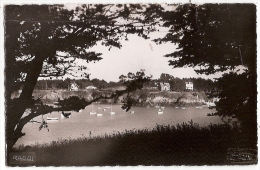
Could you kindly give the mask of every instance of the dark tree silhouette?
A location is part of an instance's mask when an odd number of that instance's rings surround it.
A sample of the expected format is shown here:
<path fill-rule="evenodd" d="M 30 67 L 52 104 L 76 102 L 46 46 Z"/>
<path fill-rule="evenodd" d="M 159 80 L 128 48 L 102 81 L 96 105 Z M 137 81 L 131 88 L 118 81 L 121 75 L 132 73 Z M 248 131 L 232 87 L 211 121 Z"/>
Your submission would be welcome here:
<path fill-rule="evenodd" d="M 217 105 L 217 115 L 224 116 L 232 116 L 237 118 L 241 121 L 244 128 L 250 130 L 250 133 L 256 136 L 256 74 L 256 6 L 253 4 L 205 4 L 201 5 L 191 4 L 179 5 L 174 11 L 165 11 L 160 13 L 164 22 L 164 26 L 169 28 L 169 32 L 165 37 L 155 40 L 159 43 L 168 42 L 176 43 L 178 47 L 176 51 L 166 55 L 170 59 L 169 64 L 175 67 L 180 67 L 187 66 L 194 67 L 198 73 L 211 74 L 221 71 L 232 71 L 239 66 L 244 66 L 246 70 L 240 75 L 232 73 L 219 79 L 217 96 L 219 96 L 220 100 Z"/>
<path fill-rule="evenodd" d="M 97 61 L 101 60 L 101 54 L 87 50 L 99 42 L 108 47 L 121 47 L 120 41 L 127 38 L 128 34 L 135 33 L 147 39 L 148 30 L 154 30 L 154 23 L 150 22 L 146 24 L 146 17 L 140 18 L 140 14 L 150 9 L 154 5 L 146 5 L 144 9 L 142 5 L 108 5 L 93 5 L 89 4 L 79 6 L 74 10 L 65 8 L 61 5 L 9 5 L 5 6 L 5 50 L 6 66 L 5 70 L 6 104 L 6 137 L 8 151 L 10 150 L 19 138 L 25 134 L 22 131 L 23 126 L 34 117 L 56 110 L 51 107 L 43 105 L 39 100 L 34 100 L 32 94 L 39 77 L 47 77 L 51 78 L 80 72 L 85 70 L 86 66 L 79 66 L 75 60 L 82 59 L 86 62 Z M 11 94 L 16 90 L 21 88 L 23 90 L 18 98 L 11 99 Z M 28 117 L 23 117 L 23 113 L 27 108 L 31 108 L 31 112 Z M 88 77 L 88 73 L 84 71 L 82 77 Z"/>
<path fill-rule="evenodd" d="M 191 66 L 196 68 L 199 73 L 211 74 L 220 71 L 224 71 L 228 69 L 233 69 L 239 65 L 245 65 L 252 73 L 255 69 L 256 63 L 256 7 L 252 4 L 206 4 L 202 5 L 188 4 L 178 6 L 175 11 L 167 11 L 162 14 L 163 20 L 165 21 L 163 25 L 169 28 L 169 33 L 163 38 L 157 40 L 157 42 L 170 42 L 178 44 L 178 49 L 172 53 L 165 55 L 171 59 L 169 64 L 176 67 Z"/>

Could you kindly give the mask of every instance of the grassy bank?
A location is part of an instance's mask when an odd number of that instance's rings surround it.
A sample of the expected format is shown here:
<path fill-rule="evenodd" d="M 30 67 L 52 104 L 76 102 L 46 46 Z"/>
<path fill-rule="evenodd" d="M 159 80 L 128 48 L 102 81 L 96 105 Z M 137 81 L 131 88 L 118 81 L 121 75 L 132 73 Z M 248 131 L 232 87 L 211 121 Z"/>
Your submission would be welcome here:
<path fill-rule="evenodd" d="M 36 152 L 36 166 L 47 166 L 51 165 L 56 166 L 70 166 L 74 165 L 78 166 L 111 165 L 171 165 L 218 165 L 229 164 L 226 158 L 228 149 L 231 148 L 256 148 L 256 138 L 245 137 L 237 128 L 232 128 L 226 125 L 213 125 L 203 128 L 192 123 L 173 126 L 157 126 L 151 130 L 134 130 L 107 136 L 92 138 L 93 139 L 81 138 L 74 140 L 64 140 L 44 145 L 38 145 L 30 147 L 21 147 L 15 151 L 22 152 Z"/>

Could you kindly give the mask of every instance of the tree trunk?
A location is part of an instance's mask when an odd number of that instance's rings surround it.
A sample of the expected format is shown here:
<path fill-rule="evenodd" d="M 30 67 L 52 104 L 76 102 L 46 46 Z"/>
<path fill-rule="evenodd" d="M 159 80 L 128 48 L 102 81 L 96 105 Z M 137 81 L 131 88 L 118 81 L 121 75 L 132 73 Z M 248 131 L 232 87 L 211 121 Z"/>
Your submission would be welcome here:
<path fill-rule="evenodd" d="M 31 103 L 32 101 L 32 94 L 38 78 L 41 72 L 43 64 L 44 58 L 45 57 L 41 57 L 37 58 L 37 56 L 35 60 L 32 64 L 31 70 L 28 71 L 22 92 L 19 98 L 17 99 L 11 100 L 7 100 L 10 101 L 6 103 L 6 136 L 7 150 L 9 153 L 12 149 L 14 145 L 21 136 L 23 136 L 22 132 L 15 133 L 15 129 L 19 122 L 25 111 Z"/>

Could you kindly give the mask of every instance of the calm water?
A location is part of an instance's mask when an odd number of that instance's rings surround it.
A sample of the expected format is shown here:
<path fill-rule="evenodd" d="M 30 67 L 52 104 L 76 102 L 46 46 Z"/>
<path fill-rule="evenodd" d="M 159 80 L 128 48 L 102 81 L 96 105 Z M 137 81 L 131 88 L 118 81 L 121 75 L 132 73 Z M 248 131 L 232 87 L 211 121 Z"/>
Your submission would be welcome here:
<path fill-rule="evenodd" d="M 113 105 L 112 110 L 117 113 L 114 115 L 110 115 L 110 109 L 103 110 L 104 107 L 110 107 L 110 105 L 93 105 L 93 111 L 104 114 L 102 117 L 98 117 L 95 115 L 90 115 L 89 112 L 92 111 L 92 106 L 88 106 L 81 112 L 72 112 L 70 119 L 62 119 L 60 115 L 61 112 L 55 112 L 42 116 L 46 120 L 47 117 L 52 117 L 60 119 L 48 121 L 49 131 L 45 128 L 39 131 L 40 124 L 36 123 L 29 123 L 24 127 L 23 131 L 27 134 L 16 143 L 16 147 L 21 144 L 27 145 L 39 143 L 40 144 L 44 143 L 48 143 L 54 140 L 58 140 L 66 138 L 76 138 L 84 136 L 88 138 L 91 130 L 91 136 L 102 136 L 100 135 L 115 133 L 119 131 L 121 132 L 126 130 L 137 129 L 152 128 L 156 126 L 156 124 L 165 125 L 169 124 L 173 125 L 178 123 L 187 122 L 191 120 L 201 126 L 205 126 L 211 123 L 216 124 L 221 122 L 220 118 L 211 116 L 205 116 L 213 111 L 205 107 L 204 108 L 188 107 L 184 108 L 166 107 L 162 115 L 158 115 L 158 109 L 152 107 L 148 108 L 144 107 L 133 107 L 134 114 L 131 114 L 130 111 L 126 112 L 122 110 L 120 105 Z M 40 121 L 42 120 L 41 116 L 34 119 Z"/>

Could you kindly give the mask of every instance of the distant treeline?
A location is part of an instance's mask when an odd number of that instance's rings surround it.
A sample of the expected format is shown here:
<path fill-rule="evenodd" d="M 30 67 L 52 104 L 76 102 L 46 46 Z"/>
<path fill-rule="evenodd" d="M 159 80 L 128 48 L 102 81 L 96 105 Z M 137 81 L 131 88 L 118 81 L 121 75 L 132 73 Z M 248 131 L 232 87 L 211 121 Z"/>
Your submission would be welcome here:
<path fill-rule="evenodd" d="M 89 86 L 94 86 L 98 88 L 98 89 L 102 89 L 112 87 L 114 87 L 123 84 L 120 82 L 115 82 L 109 81 L 111 82 L 106 82 L 105 80 L 93 79 L 92 80 L 86 79 L 76 79 L 78 80 L 72 79 L 67 79 L 63 80 L 39 80 L 36 85 L 35 89 L 41 90 L 52 89 L 68 89 L 71 83 L 75 83 L 78 85 L 79 89 L 84 89 Z"/>
<path fill-rule="evenodd" d="M 194 90 L 199 91 L 211 91 L 215 88 L 215 84 L 212 80 L 208 79 L 196 78 L 186 78 L 182 79 L 163 73 L 160 77 L 159 79 L 152 79 L 149 83 L 145 84 L 145 87 L 150 88 L 148 87 L 156 88 L 160 91 L 160 82 L 169 83 L 170 85 L 170 90 L 173 91 L 185 91 L 186 87 L 185 82 L 189 81 L 193 82 L 194 88 Z M 79 89 L 84 89 L 89 86 L 94 86 L 98 88 L 98 89 L 102 89 L 114 87 L 123 85 L 123 82 L 120 81 L 116 82 L 111 82 L 113 81 L 108 82 L 104 80 L 94 79 L 91 80 L 87 79 L 66 79 L 64 80 L 39 80 L 36 85 L 36 89 L 40 90 L 55 89 L 68 89 L 71 83 L 75 83 L 78 85 Z"/>

